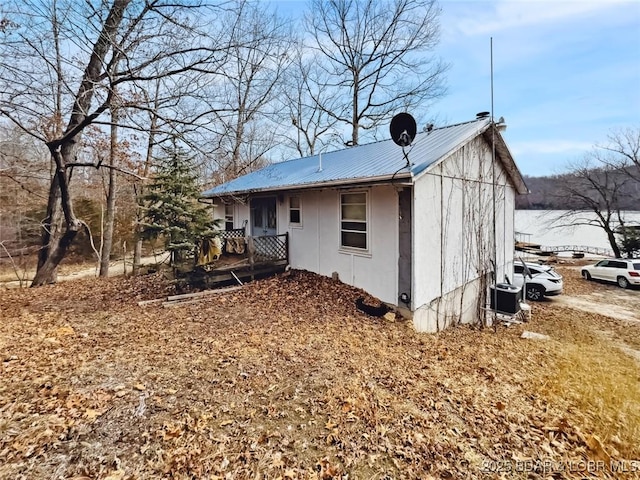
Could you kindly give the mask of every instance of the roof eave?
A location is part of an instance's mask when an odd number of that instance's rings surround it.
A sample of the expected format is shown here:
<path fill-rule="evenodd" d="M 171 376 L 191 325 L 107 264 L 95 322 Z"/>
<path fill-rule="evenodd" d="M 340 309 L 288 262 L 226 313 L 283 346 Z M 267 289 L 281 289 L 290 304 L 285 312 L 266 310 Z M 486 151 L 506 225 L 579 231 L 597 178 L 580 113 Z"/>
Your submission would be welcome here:
<path fill-rule="evenodd" d="M 409 172 L 395 173 L 391 175 L 384 175 L 372 177 L 365 177 L 345 179 L 314 183 L 304 184 L 296 184 L 261 188 L 221 192 L 208 195 L 204 195 L 200 198 L 219 198 L 237 195 L 242 195 L 268 193 L 296 190 L 306 190 L 341 187 L 354 185 L 361 186 L 368 184 L 374 184 L 393 183 L 397 180 L 405 180 L 409 179 L 413 184 L 413 177 L 410 171 Z"/>

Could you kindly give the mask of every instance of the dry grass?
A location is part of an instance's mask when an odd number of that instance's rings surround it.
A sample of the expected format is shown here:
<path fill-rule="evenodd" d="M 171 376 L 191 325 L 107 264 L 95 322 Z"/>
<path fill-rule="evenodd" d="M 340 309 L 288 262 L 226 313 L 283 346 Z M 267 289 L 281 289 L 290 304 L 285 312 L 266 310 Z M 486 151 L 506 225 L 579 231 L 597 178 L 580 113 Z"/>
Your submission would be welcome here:
<path fill-rule="evenodd" d="M 579 418 L 584 431 L 596 436 L 606 446 L 605 454 L 630 459 L 640 459 L 640 363 L 619 347 L 640 349 L 640 313 L 637 322 L 623 321 L 597 314 L 556 306 L 551 302 L 536 303 L 537 323 L 540 332 L 548 334 L 558 342 L 555 349 L 557 359 L 543 391 L 552 402 L 563 405 L 575 418 Z M 623 291 L 614 285 L 586 281 L 580 278 L 580 271 L 576 269 L 558 268 L 565 281 L 565 294 L 582 296 L 597 295 L 617 298 L 624 292 L 628 304 L 640 312 L 640 291 Z"/>
<path fill-rule="evenodd" d="M 611 447 L 611 454 L 625 458 L 640 458 L 640 448 L 638 442 L 640 435 L 640 384 L 639 365 L 634 359 L 619 349 L 610 337 L 603 336 L 598 328 L 605 321 L 599 315 L 583 313 L 577 314 L 568 308 L 543 309 L 543 317 L 540 321 L 540 330 L 550 335 L 559 342 L 555 349 L 557 357 L 553 371 L 549 376 L 544 391 L 552 402 L 565 404 L 567 411 L 579 417 L 583 429 L 601 439 L 603 443 Z M 629 330 L 635 330 L 633 325 L 629 325 Z M 616 322 L 609 319 L 608 324 Z"/>
<path fill-rule="evenodd" d="M 599 345 L 567 347 L 558 366 L 558 373 L 555 379 L 555 393 L 568 399 L 577 410 L 587 415 L 586 423 L 591 426 L 590 431 L 597 435 L 606 443 L 616 447 L 612 454 L 626 458 L 639 458 L 638 439 L 640 439 L 640 385 L 638 381 L 638 367 L 625 355 L 615 350 L 609 352 L 605 361 L 601 356 L 608 346 L 603 342 Z"/>

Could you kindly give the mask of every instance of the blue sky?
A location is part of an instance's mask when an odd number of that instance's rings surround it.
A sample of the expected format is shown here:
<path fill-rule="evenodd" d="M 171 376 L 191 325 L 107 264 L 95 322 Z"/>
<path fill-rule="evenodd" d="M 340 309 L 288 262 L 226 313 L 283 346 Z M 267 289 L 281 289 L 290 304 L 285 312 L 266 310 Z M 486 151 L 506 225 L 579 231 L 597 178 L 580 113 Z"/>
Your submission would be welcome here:
<path fill-rule="evenodd" d="M 473 119 L 477 112 L 491 110 L 490 67 L 490 44 L 493 37 L 494 113 L 496 118 L 504 117 L 508 127 L 504 136 L 522 172 L 528 175 L 546 175 L 566 171 L 568 162 L 578 160 L 596 144 L 605 142 L 615 128 L 640 127 L 640 0 L 627 1 L 605 0 L 593 1 L 571 0 L 507 0 L 475 1 L 441 0 L 441 41 L 435 53 L 452 65 L 446 79 L 448 95 L 431 106 L 424 121 L 435 117 L 437 124 L 462 122 Z M 281 13 L 301 12 L 306 4 L 301 0 L 281 0 L 276 2 Z"/>
<path fill-rule="evenodd" d="M 450 121 L 464 120 L 479 111 L 490 109 L 490 38 L 493 37 L 494 95 L 494 111 L 496 119 L 503 115 L 508 126 L 504 136 L 522 172 L 529 175 L 543 175 L 561 172 L 567 168 L 567 162 L 579 159 L 597 143 L 604 143 L 614 128 L 640 127 L 640 1 L 529 1 L 442 1 L 442 39 L 437 53 L 453 65 L 448 74 L 448 95 L 431 108 Z"/>

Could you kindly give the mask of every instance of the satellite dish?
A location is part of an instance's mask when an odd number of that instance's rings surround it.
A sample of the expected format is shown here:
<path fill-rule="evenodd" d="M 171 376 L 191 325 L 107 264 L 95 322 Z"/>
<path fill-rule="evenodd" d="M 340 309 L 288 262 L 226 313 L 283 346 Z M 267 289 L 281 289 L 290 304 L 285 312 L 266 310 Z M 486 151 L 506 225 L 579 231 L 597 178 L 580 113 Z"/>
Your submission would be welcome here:
<path fill-rule="evenodd" d="M 402 147 L 409 146 L 415 138 L 417 131 L 417 125 L 415 120 L 409 113 L 399 113 L 392 118 L 390 126 L 390 133 L 393 140 L 396 144 Z"/>

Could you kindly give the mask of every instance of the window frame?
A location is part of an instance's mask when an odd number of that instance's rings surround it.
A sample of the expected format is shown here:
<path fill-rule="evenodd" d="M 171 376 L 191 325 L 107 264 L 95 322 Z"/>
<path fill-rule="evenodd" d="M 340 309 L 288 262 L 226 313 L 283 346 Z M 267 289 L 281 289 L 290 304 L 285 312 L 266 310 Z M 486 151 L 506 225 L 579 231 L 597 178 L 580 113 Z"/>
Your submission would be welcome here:
<path fill-rule="evenodd" d="M 296 227 L 300 228 L 303 226 L 302 217 L 302 199 L 301 195 L 290 195 L 288 198 L 288 215 L 289 225 L 292 227 Z M 295 222 L 291 220 L 291 215 L 292 211 L 298 211 L 298 215 L 299 221 Z M 290 201 L 294 198 L 298 198 L 298 207 L 293 208 Z"/>
<path fill-rule="evenodd" d="M 339 244 L 339 250 L 343 252 L 366 254 L 370 254 L 371 248 L 370 242 L 371 234 L 370 191 L 364 189 L 359 189 L 355 190 L 338 191 L 338 204 L 339 236 L 338 240 Z M 365 194 L 364 202 L 365 220 L 350 219 L 344 220 L 343 215 L 344 195 Z M 343 231 L 359 234 L 364 234 L 365 244 L 365 248 L 361 247 L 343 244 Z M 343 229 L 343 222 L 355 222 L 364 224 L 364 231 L 356 230 Z M 346 205 L 360 205 L 357 203 L 352 203 Z"/>
<path fill-rule="evenodd" d="M 225 231 L 233 230 L 235 225 L 235 209 L 233 204 L 224 204 L 224 213 Z M 230 213 L 227 213 L 229 209 Z M 230 222 L 230 228 L 228 227 Z"/>

